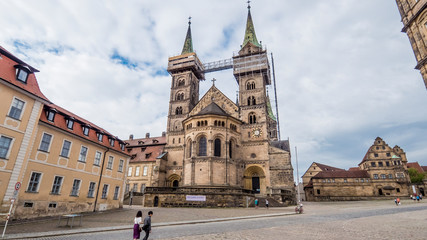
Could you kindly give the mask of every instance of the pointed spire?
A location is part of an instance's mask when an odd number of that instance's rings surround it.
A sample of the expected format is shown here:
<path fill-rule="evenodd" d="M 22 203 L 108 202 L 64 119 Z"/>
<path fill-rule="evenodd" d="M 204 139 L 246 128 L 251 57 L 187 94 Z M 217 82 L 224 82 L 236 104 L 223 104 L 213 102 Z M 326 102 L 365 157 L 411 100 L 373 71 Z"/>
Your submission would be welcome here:
<path fill-rule="evenodd" d="M 251 6 L 250 5 L 250 1 L 248 1 L 248 15 L 247 19 L 246 28 L 244 39 L 242 46 L 243 47 L 249 42 L 250 42 L 256 46 L 261 47 L 256 37 L 255 31 L 252 19 L 250 10 Z"/>
<path fill-rule="evenodd" d="M 195 52 L 193 50 L 192 40 L 191 31 L 191 16 L 189 17 L 188 28 L 184 44 L 181 55 L 182 54 Z"/>

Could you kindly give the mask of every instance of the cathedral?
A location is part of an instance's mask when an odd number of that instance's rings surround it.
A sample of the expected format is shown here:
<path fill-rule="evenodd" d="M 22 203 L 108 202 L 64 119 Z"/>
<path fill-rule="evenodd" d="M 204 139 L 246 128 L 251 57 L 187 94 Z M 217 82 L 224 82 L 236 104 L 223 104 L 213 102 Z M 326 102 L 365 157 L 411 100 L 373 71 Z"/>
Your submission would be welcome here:
<path fill-rule="evenodd" d="M 149 166 L 152 171 L 150 182 L 140 182 L 145 186 L 140 188 L 134 184 L 138 178 L 132 178 L 133 174 L 132 169 L 128 173 L 129 184 L 133 184 L 133 189 L 144 191 L 144 202 L 146 206 L 181 206 L 192 205 L 215 206 L 243 206 L 257 197 L 267 198 L 280 204 L 289 204 L 295 202 L 293 171 L 288 140 L 282 141 L 278 138 L 278 124 L 272 110 L 266 86 L 272 85 L 269 60 L 266 49 L 257 40 L 249 6 L 244 39 L 238 54 L 233 57 L 229 65 L 238 84 L 238 98 L 235 102 L 231 100 L 215 86 L 214 81 L 210 89 L 200 98 L 199 93 L 199 86 L 205 78 L 205 73 L 214 71 L 207 64 L 203 64 L 193 49 L 190 20 L 181 55 L 168 58 L 168 71 L 171 76 L 171 85 L 166 134 L 156 139 L 157 145 L 163 145 L 163 150 L 157 153 L 158 157 L 149 161 L 139 157 L 142 148 L 146 157 L 154 138 L 135 139 L 129 140 L 127 148 L 132 156 L 130 166 L 142 168 Z"/>

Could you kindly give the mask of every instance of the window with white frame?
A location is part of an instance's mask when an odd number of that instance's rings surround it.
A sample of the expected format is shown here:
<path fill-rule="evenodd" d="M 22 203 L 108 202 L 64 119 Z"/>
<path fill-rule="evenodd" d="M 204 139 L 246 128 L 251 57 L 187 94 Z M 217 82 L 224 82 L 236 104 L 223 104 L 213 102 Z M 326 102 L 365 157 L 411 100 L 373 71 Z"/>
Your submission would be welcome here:
<path fill-rule="evenodd" d="M 52 109 L 51 110 L 47 110 L 46 112 L 46 116 L 48 121 L 53 122 L 55 117 L 56 111 Z"/>
<path fill-rule="evenodd" d="M 141 167 L 137 166 L 135 172 L 135 176 L 139 176 L 140 174 L 140 168 Z"/>
<path fill-rule="evenodd" d="M 118 200 L 119 193 L 120 187 L 118 186 L 115 187 L 114 195 L 113 199 L 116 200 Z"/>
<path fill-rule="evenodd" d="M 69 154 L 71 146 L 71 142 L 67 140 L 64 140 L 61 152 L 61 156 L 63 157 L 67 157 L 68 159 L 69 155 Z"/>
<path fill-rule="evenodd" d="M 66 121 L 67 128 L 72 130 L 73 128 L 74 120 L 69 118 L 67 118 Z"/>
<path fill-rule="evenodd" d="M 114 147 L 114 142 L 116 141 L 112 138 L 109 138 L 109 142 L 111 147 Z"/>
<path fill-rule="evenodd" d="M 86 162 L 86 159 L 88 148 L 84 146 L 81 146 L 81 150 L 80 152 L 78 161 L 82 162 Z"/>
<path fill-rule="evenodd" d="M 98 141 L 102 142 L 103 140 L 103 134 L 101 132 L 97 132 L 97 135 Z"/>
<path fill-rule="evenodd" d="M 128 170 L 128 176 L 132 176 L 132 169 L 133 171 L 132 167 L 129 167 Z"/>
<path fill-rule="evenodd" d="M 102 196 L 101 197 L 102 199 L 106 199 L 108 194 L 108 189 L 109 185 L 108 184 L 104 184 L 102 192 Z"/>
<path fill-rule="evenodd" d="M 113 164 L 114 158 L 113 156 L 109 156 L 109 159 L 107 165 L 107 169 L 111 169 L 110 170 L 113 168 Z"/>
<path fill-rule="evenodd" d="M 96 151 L 94 161 L 94 165 L 99 166 L 100 166 L 101 159 L 102 155 L 102 153 L 98 151 Z"/>
<path fill-rule="evenodd" d="M 89 198 L 93 198 L 94 196 L 95 189 L 96 183 L 94 182 L 90 182 L 89 186 L 88 193 L 87 197 Z"/>
<path fill-rule="evenodd" d="M 119 160 L 118 172 L 123 172 L 124 160 L 122 159 Z"/>
<path fill-rule="evenodd" d="M 12 138 L 7 137 L 3 136 L 1 136 L 0 139 L 0 158 L 5 159 L 7 159 L 10 147 L 12 142 Z"/>
<path fill-rule="evenodd" d="M 52 135 L 45 133 L 43 133 L 42 139 L 40 145 L 39 150 L 46 152 L 50 151 L 49 150 L 50 144 L 52 137 Z"/>
<path fill-rule="evenodd" d="M 83 134 L 87 136 L 89 135 L 89 127 L 84 125 L 82 127 Z"/>
<path fill-rule="evenodd" d="M 56 195 L 60 194 L 60 190 L 62 185 L 63 179 L 63 177 L 61 176 L 55 176 L 54 181 L 52 187 L 51 194 L 56 194 Z"/>
<path fill-rule="evenodd" d="M 134 183 L 133 186 L 132 192 L 133 190 L 133 192 L 137 192 L 138 187 L 138 183 Z"/>
<path fill-rule="evenodd" d="M 27 192 L 38 192 L 39 186 L 41 179 L 41 173 L 37 172 L 32 172 L 30 179 L 29 186 L 28 184 Z"/>
<path fill-rule="evenodd" d="M 16 98 L 14 98 L 12 104 L 10 111 L 8 115 L 10 117 L 19 120 L 21 117 L 22 112 L 25 104 L 25 102 L 20 100 Z"/>
<path fill-rule="evenodd" d="M 27 83 L 27 80 L 30 72 L 27 68 L 20 65 L 16 65 L 17 70 L 16 75 L 16 79 L 24 83 Z"/>
<path fill-rule="evenodd" d="M 148 172 L 148 166 L 144 166 L 143 169 L 143 176 L 147 176 Z"/>
<path fill-rule="evenodd" d="M 79 191 L 81 182 L 82 181 L 78 179 L 74 179 L 72 189 L 70 195 L 73 196 L 77 196 L 79 195 Z"/>

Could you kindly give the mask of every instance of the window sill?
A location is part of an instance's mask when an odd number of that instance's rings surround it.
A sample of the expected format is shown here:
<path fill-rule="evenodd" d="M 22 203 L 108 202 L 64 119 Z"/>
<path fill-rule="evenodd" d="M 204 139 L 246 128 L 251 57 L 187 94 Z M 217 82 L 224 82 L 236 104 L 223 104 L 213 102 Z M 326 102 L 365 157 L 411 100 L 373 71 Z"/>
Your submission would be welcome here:
<path fill-rule="evenodd" d="M 49 152 L 44 150 L 38 149 L 38 151 L 46 153 L 51 153 Z"/>
<path fill-rule="evenodd" d="M 53 193 L 51 192 L 48 194 L 58 196 L 62 194 L 58 193 Z"/>
<path fill-rule="evenodd" d="M 19 118 L 15 118 L 11 116 L 7 115 L 7 117 L 17 121 L 21 121 L 21 119 Z"/>
<path fill-rule="evenodd" d="M 87 198 L 94 198 L 94 196 L 87 196 Z"/>
<path fill-rule="evenodd" d="M 73 197 L 79 197 L 79 195 L 75 195 L 71 194 L 68 196 Z"/>
<path fill-rule="evenodd" d="M 58 155 L 61 157 L 69 159 L 69 157 L 68 156 Z"/>
<path fill-rule="evenodd" d="M 0 160 L 8 160 L 10 159 L 6 158 L 0 157 Z"/>
<path fill-rule="evenodd" d="M 86 163 L 86 161 L 78 160 L 78 162 L 82 163 Z"/>
<path fill-rule="evenodd" d="M 25 193 L 36 194 L 40 193 L 37 191 L 25 191 Z"/>

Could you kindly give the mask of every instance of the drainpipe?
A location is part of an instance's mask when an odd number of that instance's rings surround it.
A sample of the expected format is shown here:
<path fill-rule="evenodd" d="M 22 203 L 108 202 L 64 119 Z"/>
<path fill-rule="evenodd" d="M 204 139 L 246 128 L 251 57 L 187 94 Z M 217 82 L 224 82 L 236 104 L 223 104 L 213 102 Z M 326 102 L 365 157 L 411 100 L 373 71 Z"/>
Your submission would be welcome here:
<path fill-rule="evenodd" d="M 99 190 L 101 182 L 104 166 L 105 161 L 106 153 L 109 152 L 110 148 L 107 148 L 107 149 L 104 153 L 101 169 L 101 172 L 99 178 L 97 189 L 96 195 L 95 199 L 93 212 L 96 212 L 96 208 L 98 197 Z"/>

